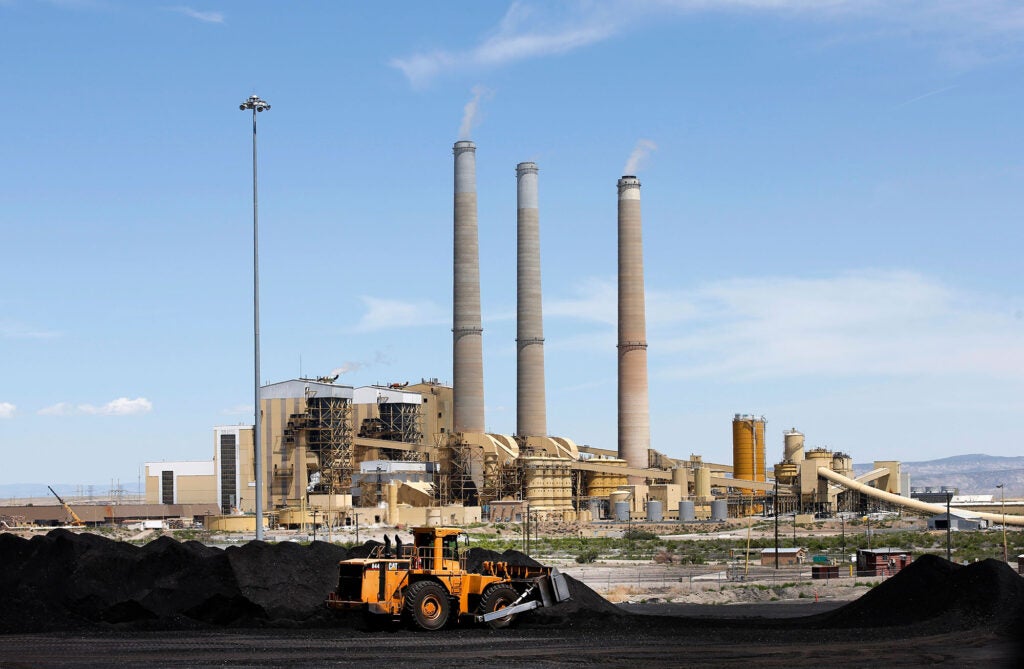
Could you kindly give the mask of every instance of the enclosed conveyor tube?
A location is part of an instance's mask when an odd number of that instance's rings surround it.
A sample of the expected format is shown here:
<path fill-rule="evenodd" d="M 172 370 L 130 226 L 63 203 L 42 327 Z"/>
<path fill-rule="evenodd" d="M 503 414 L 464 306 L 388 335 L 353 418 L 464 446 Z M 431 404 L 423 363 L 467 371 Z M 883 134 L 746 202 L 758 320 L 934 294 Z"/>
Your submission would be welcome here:
<path fill-rule="evenodd" d="M 929 513 L 938 514 L 946 513 L 947 509 L 945 505 L 929 503 L 880 490 L 839 474 L 826 467 L 818 467 L 818 473 L 819 477 L 825 478 L 844 487 L 892 504 Z M 1018 526 L 1024 526 L 1024 516 L 998 514 L 970 511 L 971 515 L 994 523 Z"/>

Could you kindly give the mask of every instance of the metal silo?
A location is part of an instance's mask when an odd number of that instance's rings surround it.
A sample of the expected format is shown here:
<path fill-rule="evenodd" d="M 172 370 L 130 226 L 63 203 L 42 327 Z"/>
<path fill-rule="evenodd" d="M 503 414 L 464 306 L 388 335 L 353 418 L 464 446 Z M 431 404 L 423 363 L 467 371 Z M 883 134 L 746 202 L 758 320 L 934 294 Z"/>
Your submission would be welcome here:
<path fill-rule="evenodd" d="M 804 446 L 804 435 L 793 427 L 784 433 L 784 461 L 789 462 L 801 462 L 804 458 L 803 450 Z"/>
<path fill-rule="evenodd" d="M 764 445 L 765 423 L 765 418 L 761 416 L 735 414 L 733 421 L 733 478 L 751 481 L 765 481 L 765 449 Z M 740 489 L 748 493 L 753 492 L 738 485 Z"/>

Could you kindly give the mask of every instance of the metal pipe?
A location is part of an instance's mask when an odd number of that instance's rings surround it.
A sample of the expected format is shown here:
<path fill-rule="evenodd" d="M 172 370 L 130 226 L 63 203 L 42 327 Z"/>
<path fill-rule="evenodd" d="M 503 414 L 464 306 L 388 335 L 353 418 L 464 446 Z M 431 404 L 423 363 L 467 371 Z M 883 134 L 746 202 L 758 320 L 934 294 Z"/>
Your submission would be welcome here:
<path fill-rule="evenodd" d="M 870 497 L 903 507 L 935 514 L 940 514 L 944 512 L 943 506 L 905 497 L 874 488 L 839 474 L 826 467 L 818 467 L 818 476 L 832 481 L 846 488 L 860 492 Z M 1000 521 L 1000 514 L 995 514 L 984 512 L 972 512 L 976 517 L 993 522 Z M 1024 526 L 1024 516 L 1016 515 L 1004 516 L 1006 524 Z"/>

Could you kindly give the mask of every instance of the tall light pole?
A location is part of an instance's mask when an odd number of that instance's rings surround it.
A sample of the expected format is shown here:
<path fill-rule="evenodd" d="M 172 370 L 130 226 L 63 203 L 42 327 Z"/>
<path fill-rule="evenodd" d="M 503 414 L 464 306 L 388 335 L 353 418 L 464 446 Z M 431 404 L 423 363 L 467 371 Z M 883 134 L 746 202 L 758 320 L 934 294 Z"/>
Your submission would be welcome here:
<path fill-rule="evenodd" d="M 270 109 L 270 104 L 253 94 L 239 106 L 240 110 L 252 110 L 253 224 L 253 254 L 254 374 L 254 447 L 255 473 L 256 540 L 263 540 L 263 469 L 261 439 L 260 375 L 259 294 L 258 231 L 257 150 L 257 128 L 256 117 L 258 112 L 262 112 Z"/>
<path fill-rule="evenodd" d="M 778 484 L 778 479 L 776 476 L 774 483 L 773 503 L 774 509 L 774 546 L 775 550 L 774 565 L 775 569 L 779 570 L 779 504 L 778 497 L 779 493 Z"/>
<path fill-rule="evenodd" d="M 1005 499 L 1004 484 L 1002 483 L 995 486 L 1001 491 L 1001 509 L 1002 521 L 1003 547 L 1003 556 L 1004 562 L 1008 562 L 1007 539 L 1005 521 Z"/>
<path fill-rule="evenodd" d="M 950 505 L 952 496 L 952 492 L 947 490 L 946 495 L 946 555 L 947 561 L 951 561 L 951 518 Z"/>

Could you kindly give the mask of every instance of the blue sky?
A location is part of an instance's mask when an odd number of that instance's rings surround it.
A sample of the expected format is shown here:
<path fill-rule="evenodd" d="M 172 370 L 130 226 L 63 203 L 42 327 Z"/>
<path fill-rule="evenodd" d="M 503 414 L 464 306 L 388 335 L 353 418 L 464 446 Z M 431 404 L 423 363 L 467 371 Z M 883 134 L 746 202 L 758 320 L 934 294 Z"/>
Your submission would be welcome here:
<path fill-rule="evenodd" d="M 1013 2 L 904 2 L 771 0 L 478 3 L 218 2 L 183 4 L 110 0 L 0 0 L 0 89 L 4 98 L 0 166 L 0 482 L 134 483 L 144 461 L 211 458 L 213 425 L 251 422 L 251 125 L 237 105 L 254 92 L 274 106 L 259 117 L 262 371 L 265 382 L 345 370 L 339 381 L 353 385 L 451 377 L 452 145 L 466 125 L 477 150 L 487 429 L 508 434 L 515 429 L 515 164 L 538 162 L 549 431 L 598 447 L 616 448 L 616 182 L 633 156 L 642 183 L 653 447 L 671 455 L 729 462 L 732 414 L 765 414 L 772 461 L 781 456 L 783 430 L 798 427 L 810 444 L 846 451 L 858 462 L 889 458 L 911 461 L 974 452 L 1017 456 L 1024 417 L 1024 298 L 1020 291 L 1021 213 L 1024 196 L 1024 8 Z"/>

